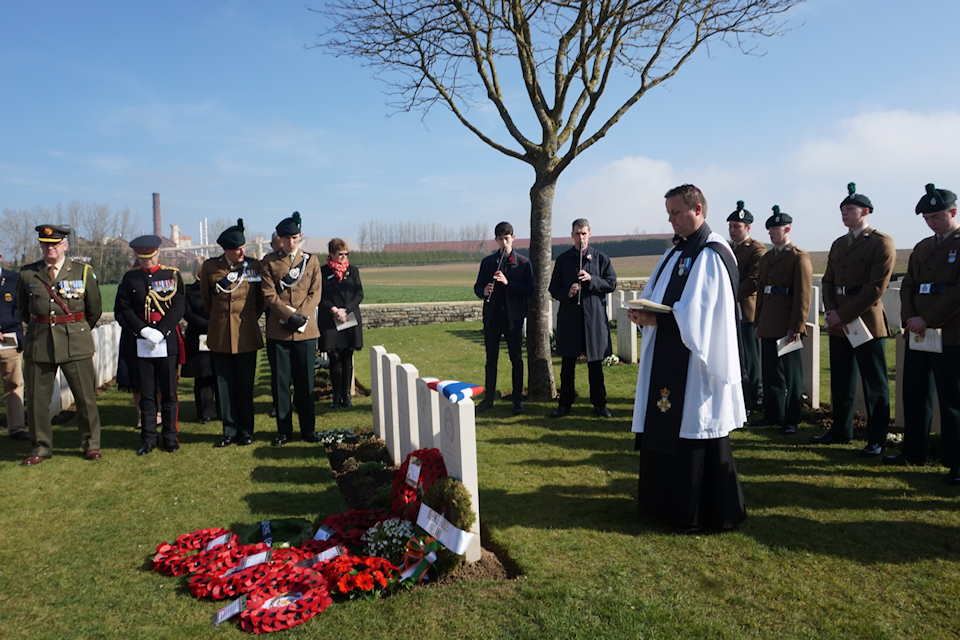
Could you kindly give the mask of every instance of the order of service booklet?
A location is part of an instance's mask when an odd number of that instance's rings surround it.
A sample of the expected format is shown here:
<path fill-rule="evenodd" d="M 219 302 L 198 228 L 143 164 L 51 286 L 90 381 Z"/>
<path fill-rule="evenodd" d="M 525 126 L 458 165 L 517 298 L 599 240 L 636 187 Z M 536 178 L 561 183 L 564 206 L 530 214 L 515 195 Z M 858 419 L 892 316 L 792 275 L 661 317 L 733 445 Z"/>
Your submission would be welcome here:
<path fill-rule="evenodd" d="M 669 313 L 672 311 L 672 307 L 644 299 L 636 299 L 625 301 L 624 304 L 627 308 L 655 313 Z"/>

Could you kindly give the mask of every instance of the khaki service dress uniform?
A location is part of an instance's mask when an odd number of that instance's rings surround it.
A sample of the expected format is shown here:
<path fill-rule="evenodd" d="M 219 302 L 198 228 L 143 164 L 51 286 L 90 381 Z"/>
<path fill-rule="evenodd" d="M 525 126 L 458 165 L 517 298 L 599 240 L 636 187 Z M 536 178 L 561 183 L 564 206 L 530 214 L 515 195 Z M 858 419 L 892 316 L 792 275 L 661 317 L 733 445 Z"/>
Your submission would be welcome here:
<path fill-rule="evenodd" d="M 787 425 L 797 425 L 801 418 L 803 377 L 801 352 L 796 350 L 781 357 L 777 356 L 777 342 L 791 330 L 806 336 L 806 320 L 812 296 L 812 268 L 809 255 L 788 242 L 783 248 L 770 250 L 759 260 L 757 306 L 755 319 L 756 331 L 761 340 L 761 353 L 765 416 L 766 422 Z"/>
<path fill-rule="evenodd" d="M 737 297 L 741 310 L 741 333 L 743 345 L 743 392 L 745 404 L 748 413 L 756 408 L 759 396 L 760 370 L 760 360 L 759 343 L 754 332 L 754 325 L 756 310 L 760 259 L 767 251 L 764 244 L 753 238 L 748 238 L 742 242 L 734 245 L 733 250 L 738 265 L 739 279 Z"/>
<path fill-rule="evenodd" d="M 884 339 L 888 336 L 888 324 L 881 299 L 890 281 L 896 259 L 893 238 L 867 227 L 854 238 L 849 233 L 837 239 L 831 247 L 823 280 L 823 298 L 825 311 L 835 310 L 845 325 L 860 318 L 873 336 L 872 340 L 853 348 L 842 326 L 828 329 L 830 350 L 832 426 L 828 434 L 829 441 L 850 441 L 853 436 L 853 419 L 857 370 L 860 375 L 867 408 L 867 445 L 884 446 L 890 418 L 890 399 Z"/>
<path fill-rule="evenodd" d="M 221 413 L 224 437 L 233 438 L 243 435 L 252 438 L 254 423 L 254 387 L 258 350 L 264 346 L 258 319 L 265 309 L 260 283 L 260 261 L 247 257 L 238 263 L 232 263 L 223 255 L 206 261 L 202 266 L 199 280 L 204 305 L 210 315 L 207 342 L 214 363 L 221 403 Z"/>
<path fill-rule="evenodd" d="M 47 264 L 42 260 L 22 267 L 17 294 L 17 307 L 21 317 L 27 324 L 24 349 L 26 402 L 30 437 L 34 456 L 47 459 L 53 452 L 50 404 L 58 370 L 62 370 L 76 400 L 81 445 L 84 452 L 99 452 L 101 424 L 95 397 L 95 371 L 92 358 L 95 352 L 92 330 L 102 314 L 102 303 L 96 275 L 90 265 L 66 258 L 53 281 L 48 278 Z"/>
<path fill-rule="evenodd" d="M 267 348 L 275 365 L 275 375 L 272 382 L 277 399 L 277 425 L 279 434 L 288 436 L 292 434 L 292 408 L 290 388 L 292 382 L 296 401 L 301 437 L 310 438 L 315 431 L 315 407 L 313 396 L 317 343 L 320 333 L 315 316 L 321 294 L 320 264 L 316 256 L 298 249 L 291 255 L 280 249 L 264 258 L 261 268 L 263 298 L 268 309 L 266 328 Z M 294 313 L 307 317 L 302 331 L 291 328 L 285 321 Z"/>

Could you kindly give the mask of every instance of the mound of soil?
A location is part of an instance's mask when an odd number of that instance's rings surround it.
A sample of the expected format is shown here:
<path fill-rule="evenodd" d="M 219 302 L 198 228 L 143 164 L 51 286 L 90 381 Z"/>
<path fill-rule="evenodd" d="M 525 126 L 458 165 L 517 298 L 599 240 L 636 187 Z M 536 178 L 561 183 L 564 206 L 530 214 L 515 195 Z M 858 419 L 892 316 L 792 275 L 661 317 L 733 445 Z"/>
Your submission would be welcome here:
<path fill-rule="evenodd" d="M 393 483 L 399 468 L 390 465 L 390 458 L 383 441 L 372 434 L 372 430 L 367 429 L 360 433 L 357 442 L 333 444 L 326 446 L 328 458 L 345 501 L 351 509 L 389 509 Z M 505 550 L 490 539 L 489 533 L 481 521 L 481 558 L 478 562 L 464 565 L 430 586 L 439 586 L 465 580 L 505 580 L 517 578 L 521 573 L 516 563 L 506 554 Z"/>

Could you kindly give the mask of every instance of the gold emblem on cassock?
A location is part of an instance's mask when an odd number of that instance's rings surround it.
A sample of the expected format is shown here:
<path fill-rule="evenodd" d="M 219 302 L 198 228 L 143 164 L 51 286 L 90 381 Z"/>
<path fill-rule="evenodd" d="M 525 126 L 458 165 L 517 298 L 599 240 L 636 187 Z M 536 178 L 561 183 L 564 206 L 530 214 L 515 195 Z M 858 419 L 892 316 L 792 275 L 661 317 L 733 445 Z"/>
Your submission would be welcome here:
<path fill-rule="evenodd" d="M 660 389 L 661 399 L 657 402 L 657 406 L 663 414 L 670 409 L 672 405 L 669 399 L 670 390 L 666 388 Z"/>

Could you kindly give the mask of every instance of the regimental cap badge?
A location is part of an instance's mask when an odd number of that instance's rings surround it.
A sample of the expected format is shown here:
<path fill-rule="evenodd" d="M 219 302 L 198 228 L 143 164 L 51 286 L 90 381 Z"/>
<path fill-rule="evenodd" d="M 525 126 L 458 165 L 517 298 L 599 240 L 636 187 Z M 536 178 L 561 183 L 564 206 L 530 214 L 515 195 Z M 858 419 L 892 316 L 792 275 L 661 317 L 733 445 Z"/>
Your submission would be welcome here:
<path fill-rule="evenodd" d="M 736 204 L 736 210 L 729 215 L 727 219 L 728 222 L 742 222 L 745 224 L 751 224 L 754 222 L 754 218 L 750 212 L 746 210 L 744 201 L 738 200 Z"/>

